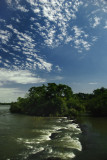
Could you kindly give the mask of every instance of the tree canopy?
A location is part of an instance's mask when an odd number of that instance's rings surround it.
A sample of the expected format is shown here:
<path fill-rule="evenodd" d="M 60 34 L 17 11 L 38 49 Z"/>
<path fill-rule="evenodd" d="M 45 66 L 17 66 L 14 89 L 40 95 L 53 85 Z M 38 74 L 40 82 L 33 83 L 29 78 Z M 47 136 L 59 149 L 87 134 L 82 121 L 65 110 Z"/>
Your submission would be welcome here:
<path fill-rule="evenodd" d="M 17 102 L 11 104 L 11 106 L 10 111 L 14 113 L 20 113 L 32 115 L 39 116 L 76 116 L 84 110 L 84 106 L 80 104 L 79 100 L 73 95 L 73 91 L 72 90 L 69 86 L 62 84 L 48 83 L 48 85 L 44 85 L 37 87 L 33 87 L 29 89 L 28 93 L 26 98 L 21 98 L 20 96 L 17 100 Z"/>
<path fill-rule="evenodd" d="M 94 90 L 92 96 L 91 94 L 91 98 L 88 99 L 87 104 L 86 106 L 89 111 L 90 111 L 92 115 L 97 116 L 107 116 L 107 89 L 102 87 L 102 88 Z"/>
<path fill-rule="evenodd" d="M 107 116 L 107 89 L 102 87 L 102 88 L 94 90 L 92 94 L 87 94 L 83 93 L 73 94 L 73 92 L 71 88 L 69 86 L 62 84 L 48 83 L 47 85 L 43 85 L 38 87 L 31 87 L 28 92 L 27 96 L 24 98 L 19 97 L 17 100 L 17 102 L 11 103 L 11 106 L 10 111 L 13 113 L 19 113 L 32 115 L 39 116 L 70 116 L 70 117 L 79 115 L 82 113 L 87 112 L 94 116 Z"/>

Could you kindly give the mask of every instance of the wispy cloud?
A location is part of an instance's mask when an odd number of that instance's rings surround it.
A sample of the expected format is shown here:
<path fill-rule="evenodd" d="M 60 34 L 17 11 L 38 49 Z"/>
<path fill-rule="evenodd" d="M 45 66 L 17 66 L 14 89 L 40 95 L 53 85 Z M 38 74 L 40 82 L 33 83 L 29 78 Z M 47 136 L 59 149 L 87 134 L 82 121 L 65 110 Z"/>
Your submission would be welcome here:
<path fill-rule="evenodd" d="M 64 77 L 60 76 L 55 76 L 55 77 L 50 79 L 50 81 L 60 81 L 64 79 Z"/>
<path fill-rule="evenodd" d="M 62 70 L 57 64 L 56 68 L 60 73 Z"/>
<path fill-rule="evenodd" d="M 11 36 L 11 33 L 7 30 L 0 30 L 0 37 L 1 41 L 3 44 L 7 44 L 7 43 L 9 40 Z"/>
<path fill-rule="evenodd" d="M 96 82 L 90 82 L 87 84 L 92 85 L 96 85 L 100 83 Z"/>
<path fill-rule="evenodd" d="M 95 34 L 89 32 L 90 28 L 94 30 L 101 24 L 102 16 L 99 14 L 101 10 L 105 14 L 107 9 L 106 5 L 106 1 L 102 0 L 87 0 L 89 1 L 79 0 L 71 0 L 73 1 L 65 0 L 25 0 L 25 4 L 20 0 L 6 0 L 8 6 L 14 12 L 18 11 L 16 18 L 14 15 L 8 20 L 0 19 L 1 25 L 3 29 L 0 30 L 0 40 L 1 56 L 4 58 L 0 60 L 2 67 L 9 69 L 18 70 L 16 69 L 25 70 L 38 70 L 36 69 L 47 71 L 49 72 L 52 71 L 53 64 L 49 62 L 44 57 L 44 53 L 40 53 L 40 48 L 47 47 L 54 48 L 60 45 L 68 44 L 73 47 L 79 52 L 85 51 L 89 51 L 92 45 L 98 40 L 98 36 L 94 35 Z M 81 7 L 86 10 L 87 10 L 86 15 L 83 15 L 83 19 L 80 21 L 84 20 L 84 25 L 81 26 L 78 22 L 79 18 L 79 13 Z M 31 18 L 28 15 L 29 11 L 33 13 Z M 106 21 L 105 20 L 105 26 L 102 27 L 105 29 L 107 28 Z M 91 27 L 87 26 L 91 23 Z M 85 25 L 85 22 L 90 23 Z M 57 66 L 57 70 L 61 71 L 60 70 Z M 89 18 L 86 20 L 87 16 Z M 5 53 L 5 57 L 3 56 Z"/>
<path fill-rule="evenodd" d="M 94 16 L 94 22 L 92 26 L 94 28 L 100 24 L 101 18 L 100 18 L 96 16 L 95 18 Z"/>
<path fill-rule="evenodd" d="M 107 29 L 107 20 L 105 23 L 104 29 Z"/>
<path fill-rule="evenodd" d="M 9 59 L 8 63 L 6 59 L 4 59 L 3 63 L 4 67 L 7 67 L 7 69 L 10 65 L 10 68 L 17 69 L 32 69 L 36 70 L 37 68 L 37 67 L 42 70 L 46 70 L 50 72 L 52 69 L 52 64 L 48 62 L 40 56 L 38 56 L 38 50 L 36 48 L 36 43 L 32 35 L 32 33 L 23 33 L 19 31 L 11 25 L 7 25 L 6 27 L 10 30 L 10 32 L 6 30 L 7 31 L 2 31 L 2 29 L 0 33 L 1 33 L 0 39 L 1 37 L 3 43 L 7 44 L 5 43 L 9 42 L 10 38 L 10 34 L 12 38 L 14 34 L 16 37 L 13 42 L 13 43 L 8 45 L 9 50 L 7 50 L 3 47 L 2 46 L 2 51 L 9 55 L 13 59 L 12 66 L 11 65 L 11 59 Z M 9 51 L 11 50 L 12 52 Z"/>
<path fill-rule="evenodd" d="M 80 28 L 78 26 L 74 26 L 72 29 L 72 30 L 74 33 L 74 35 L 72 39 L 74 43 L 74 47 L 80 50 L 78 51 L 81 52 L 82 52 L 83 49 L 88 50 L 90 49 L 91 45 L 91 44 L 88 40 L 87 38 L 90 36 L 86 33 L 84 32 L 86 31 L 84 31 Z"/>
<path fill-rule="evenodd" d="M 9 6 L 10 7 L 14 10 L 20 10 L 22 12 L 28 12 L 29 11 L 26 7 L 25 5 L 20 4 L 21 2 L 21 0 L 6 0 L 6 1 Z"/>
<path fill-rule="evenodd" d="M 22 70 L 14 71 L 16 70 L 12 71 L 12 70 L 1 69 L 0 72 L 1 77 L 0 75 L 0 81 L 1 85 L 2 85 L 7 82 L 11 84 L 14 83 L 25 84 L 38 83 L 42 83 L 46 82 L 46 79 L 39 78 L 39 77 L 27 70 Z"/>
<path fill-rule="evenodd" d="M 71 2 L 63 0 L 54 0 L 56 1 L 50 0 L 52 1 L 44 0 L 40 0 L 38 4 L 37 1 L 32 0 L 28 0 L 26 1 L 30 3 L 32 9 L 34 12 L 34 14 L 36 9 L 36 15 L 37 13 L 38 17 L 44 17 L 44 25 L 41 26 L 41 24 L 37 22 L 35 22 L 35 24 L 38 28 L 39 34 L 43 37 L 45 44 L 46 45 L 53 48 L 54 47 L 56 47 L 63 42 L 66 43 L 70 42 L 71 38 L 68 38 L 69 33 L 68 32 L 69 25 L 69 21 L 77 19 L 76 18 L 76 14 L 78 11 L 79 7 L 83 4 L 82 1 L 74 0 L 76 1 L 71 1 Z"/>

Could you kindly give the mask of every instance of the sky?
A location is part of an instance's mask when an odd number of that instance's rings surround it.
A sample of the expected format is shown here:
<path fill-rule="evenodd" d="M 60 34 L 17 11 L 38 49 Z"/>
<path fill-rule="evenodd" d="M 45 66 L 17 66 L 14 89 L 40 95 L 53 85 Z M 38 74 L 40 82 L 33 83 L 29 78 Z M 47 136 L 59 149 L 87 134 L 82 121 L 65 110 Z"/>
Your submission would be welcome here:
<path fill-rule="evenodd" d="M 42 84 L 53 83 L 60 83 L 68 85 L 71 87 L 74 93 L 82 92 L 85 93 L 92 93 L 94 89 L 103 87 L 107 88 L 107 0 L 0 0 L 0 102 L 9 102 L 16 101 L 19 96 L 24 97 L 31 86 L 41 86 Z"/>

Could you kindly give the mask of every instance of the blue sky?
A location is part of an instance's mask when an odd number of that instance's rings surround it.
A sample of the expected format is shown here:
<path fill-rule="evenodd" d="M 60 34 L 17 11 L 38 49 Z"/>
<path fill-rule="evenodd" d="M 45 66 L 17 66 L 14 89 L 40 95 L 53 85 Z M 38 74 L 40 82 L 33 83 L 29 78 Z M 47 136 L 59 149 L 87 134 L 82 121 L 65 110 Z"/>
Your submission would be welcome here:
<path fill-rule="evenodd" d="M 1 0 L 0 3 L 0 102 L 8 102 L 15 101 L 19 96 L 23 97 L 29 88 L 33 86 L 37 86 L 53 82 L 66 84 L 70 86 L 74 92 L 80 92 L 91 93 L 94 89 L 102 87 L 107 87 L 107 0 L 22 0 Z"/>

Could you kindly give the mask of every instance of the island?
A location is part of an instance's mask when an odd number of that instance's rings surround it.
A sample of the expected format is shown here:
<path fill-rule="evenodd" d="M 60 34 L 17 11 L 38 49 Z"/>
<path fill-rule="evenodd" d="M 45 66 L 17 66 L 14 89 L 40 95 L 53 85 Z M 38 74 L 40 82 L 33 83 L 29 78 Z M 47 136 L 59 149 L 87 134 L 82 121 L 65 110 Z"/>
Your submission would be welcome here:
<path fill-rule="evenodd" d="M 83 93 L 76 93 L 75 95 L 70 87 L 64 84 L 49 83 L 46 85 L 44 85 L 36 87 L 31 87 L 28 92 L 24 99 L 20 97 L 17 100 L 17 102 L 12 102 L 11 104 L 10 111 L 13 113 L 17 113 L 31 115 L 37 116 L 52 117 L 65 117 L 63 116 L 69 117 L 73 117 L 82 115 L 86 113 L 87 113 L 93 116 L 107 116 L 107 89 L 102 87 L 102 88 L 94 90 L 93 93 L 89 94 Z"/>
<path fill-rule="evenodd" d="M 43 85 L 38 87 L 34 87 L 30 88 L 26 97 L 24 98 L 19 97 L 17 101 L 18 102 L 15 102 L 11 103 L 11 106 L 10 111 L 13 113 L 19 113 L 32 115 L 39 116 L 53 116 L 57 117 L 61 116 L 76 116 L 84 111 L 84 107 L 80 102 L 78 98 L 74 95 L 72 90 L 69 86 L 62 84 L 48 83 L 48 85 Z"/>

